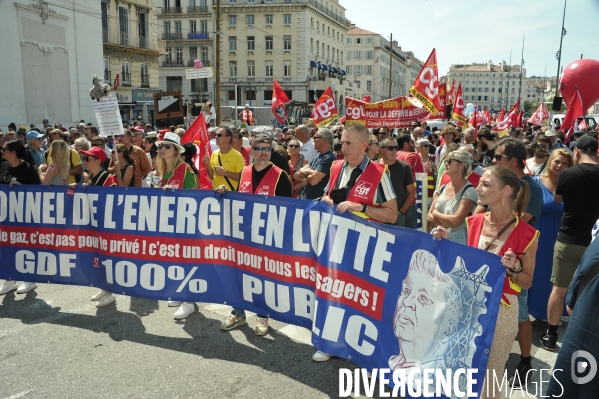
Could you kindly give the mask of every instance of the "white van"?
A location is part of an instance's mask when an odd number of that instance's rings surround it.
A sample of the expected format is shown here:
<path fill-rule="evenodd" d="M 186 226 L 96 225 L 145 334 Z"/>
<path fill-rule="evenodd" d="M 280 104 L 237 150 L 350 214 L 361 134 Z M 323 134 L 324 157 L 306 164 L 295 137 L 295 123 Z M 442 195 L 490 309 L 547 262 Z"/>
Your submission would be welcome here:
<path fill-rule="evenodd" d="M 447 125 L 448 121 L 440 119 L 435 119 L 437 120 L 426 120 L 426 121 L 428 128 L 429 131 L 432 131 L 433 127 L 438 127 L 436 128 L 440 131 Z"/>
<path fill-rule="evenodd" d="M 565 116 L 565 114 L 555 114 L 551 116 L 552 127 L 556 128 L 558 126 L 557 121 L 559 121 L 559 127 L 562 124 Z M 595 119 L 592 115 L 585 115 L 584 117 L 586 123 L 588 127 L 595 129 L 597 128 L 597 123 Z M 583 117 L 579 117 L 576 126 L 581 122 L 582 118 Z"/>

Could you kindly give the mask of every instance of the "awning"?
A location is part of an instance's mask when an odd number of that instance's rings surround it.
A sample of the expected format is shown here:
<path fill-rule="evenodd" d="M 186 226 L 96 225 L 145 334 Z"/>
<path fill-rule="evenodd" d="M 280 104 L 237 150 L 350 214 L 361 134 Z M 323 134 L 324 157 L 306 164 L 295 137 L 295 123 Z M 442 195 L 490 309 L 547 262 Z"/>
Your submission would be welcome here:
<path fill-rule="evenodd" d="M 319 66 L 318 62 L 314 61 L 310 61 L 310 67 L 314 67 L 318 68 Z"/>
<path fill-rule="evenodd" d="M 338 69 L 335 67 L 330 67 L 332 71 L 333 72 L 338 74 L 339 73 L 339 69 Z"/>
<path fill-rule="evenodd" d="M 345 70 L 339 69 L 339 73 L 342 75 L 347 75 L 347 72 Z"/>
<path fill-rule="evenodd" d="M 330 69 L 328 65 L 322 64 L 321 65 L 322 69 L 326 71 L 330 71 Z"/>

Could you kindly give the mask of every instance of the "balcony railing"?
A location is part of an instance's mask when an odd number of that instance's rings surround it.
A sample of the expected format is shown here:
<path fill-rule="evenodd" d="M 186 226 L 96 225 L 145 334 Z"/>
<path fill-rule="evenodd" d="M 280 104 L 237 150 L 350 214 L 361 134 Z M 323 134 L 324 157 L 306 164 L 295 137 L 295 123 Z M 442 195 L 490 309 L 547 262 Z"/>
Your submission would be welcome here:
<path fill-rule="evenodd" d="M 141 77 L 141 87 L 148 88 L 149 88 L 150 84 L 150 82 L 149 75 L 146 75 L 142 74 Z"/>
<path fill-rule="evenodd" d="M 161 10 L 161 14 L 181 14 L 182 12 L 182 7 L 162 7 Z"/>
<path fill-rule="evenodd" d="M 154 48 L 151 47 L 150 38 L 145 36 L 132 35 L 128 33 L 117 31 L 119 30 L 108 30 L 104 29 L 102 33 L 103 44 L 111 44 L 120 46 L 135 47 L 135 48 L 148 49 L 152 50 Z"/>
<path fill-rule="evenodd" d="M 182 60 L 164 60 L 163 63 L 162 67 L 185 67 L 187 63 L 186 63 Z"/>
<path fill-rule="evenodd" d="M 207 6 L 188 6 L 187 8 L 187 12 L 190 13 L 209 13 L 209 7 Z"/>
<path fill-rule="evenodd" d="M 187 36 L 188 39 L 209 39 L 209 32 L 199 32 L 195 33 L 188 33 Z"/>
<path fill-rule="evenodd" d="M 171 33 L 173 32 L 162 33 L 162 39 L 165 40 L 179 40 L 183 39 L 183 35 L 181 32 L 177 32 Z"/>
<path fill-rule="evenodd" d="M 131 75 L 130 73 L 122 72 L 121 75 L 121 84 L 122 86 L 131 87 Z"/>
<path fill-rule="evenodd" d="M 202 63 L 204 67 L 211 66 L 211 61 L 209 60 L 203 60 L 202 58 Z M 190 60 L 187 62 L 187 66 L 190 67 L 194 67 L 194 60 Z"/>

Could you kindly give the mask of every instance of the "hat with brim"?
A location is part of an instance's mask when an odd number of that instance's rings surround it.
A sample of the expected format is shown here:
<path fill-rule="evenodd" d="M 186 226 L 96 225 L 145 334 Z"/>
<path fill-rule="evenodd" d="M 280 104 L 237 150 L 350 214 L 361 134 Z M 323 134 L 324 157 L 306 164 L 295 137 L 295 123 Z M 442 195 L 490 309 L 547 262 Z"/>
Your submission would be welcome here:
<path fill-rule="evenodd" d="M 272 140 L 263 135 L 259 136 L 261 137 L 255 137 L 252 142 L 252 145 L 261 144 L 272 144 Z"/>
<path fill-rule="evenodd" d="M 44 136 L 44 135 L 39 133 L 36 131 L 31 131 L 27 133 L 26 138 L 27 141 L 34 139 L 43 138 Z"/>
<path fill-rule="evenodd" d="M 164 135 L 164 137 L 161 141 L 157 141 L 156 144 L 174 144 L 178 149 L 180 154 L 183 154 L 185 151 L 184 147 L 181 146 L 180 142 L 180 138 L 177 134 L 170 132 L 169 132 Z"/>
<path fill-rule="evenodd" d="M 553 137 L 557 136 L 557 135 L 556 131 L 552 129 L 549 129 L 544 132 L 544 133 L 546 137 Z"/>
<path fill-rule="evenodd" d="M 107 156 L 105 151 L 100 147 L 93 147 L 88 150 L 83 150 L 79 152 L 80 154 L 85 155 L 90 155 L 95 157 L 99 159 L 102 163 L 106 160 Z"/>

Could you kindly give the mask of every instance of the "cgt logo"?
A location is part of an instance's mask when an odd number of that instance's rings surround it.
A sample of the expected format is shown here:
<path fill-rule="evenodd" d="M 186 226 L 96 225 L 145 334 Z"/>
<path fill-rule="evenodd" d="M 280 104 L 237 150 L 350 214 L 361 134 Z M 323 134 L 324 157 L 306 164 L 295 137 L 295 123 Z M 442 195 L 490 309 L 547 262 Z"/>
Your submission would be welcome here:
<path fill-rule="evenodd" d="M 250 182 L 242 182 L 239 189 L 241 190 L 239 191 L 243 190 L 247 190 L 246 191 L 249 189 Z"/>
<path fill-rule="evenodd" d="M 573 353 L 571 357 L 571 375 L 573 382 L 580 385 L 585 384 L 589 382 L 594 378 L 597 373 L 597 362 L 593 355 L 586 351 L 582 350 L 578 350 Z M 586 373 L 586 375 L 582 375 Z"/>
<path fill-rule="evenodd" d="M 263 186 L 258 190 L 257 190 L 255 194 L 260 195 L 269 195 L 269 186 Z"/>
<path fill-rule="evenodd" d="M 370 191 L 372 187 L 372 183 L 361 181 L 357 186 L 355 190 L 355 193 L 357 196 L 366 197 Z"/>

